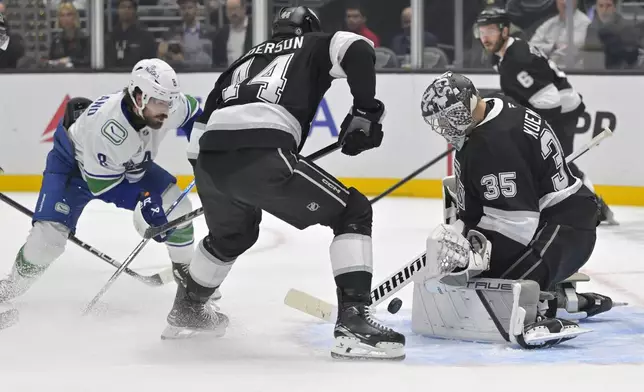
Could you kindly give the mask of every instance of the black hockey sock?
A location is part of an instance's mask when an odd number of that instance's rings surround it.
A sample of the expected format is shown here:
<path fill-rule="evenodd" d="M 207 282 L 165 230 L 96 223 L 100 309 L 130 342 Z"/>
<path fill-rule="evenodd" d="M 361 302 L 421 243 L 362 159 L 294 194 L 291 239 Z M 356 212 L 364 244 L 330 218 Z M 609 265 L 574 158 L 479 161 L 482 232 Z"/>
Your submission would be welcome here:
<path fill-rule="evenodd" d="M 372 275 L 370 272 L 362 271 L 343 273 L 335 277 L 335 281 L 338 288 L 341 292 L 343 302 L 369 302 L 371 287 Z"/>
<path fill-rule="evenodd" d="M 186 287 L 186 291 L 189 298 L 195 301 L 205 302 L 213 295 L 217 288 L 218 287 L 207 287 L 203 286 L 196 282 L 189 273 L 187 277 Z"/>

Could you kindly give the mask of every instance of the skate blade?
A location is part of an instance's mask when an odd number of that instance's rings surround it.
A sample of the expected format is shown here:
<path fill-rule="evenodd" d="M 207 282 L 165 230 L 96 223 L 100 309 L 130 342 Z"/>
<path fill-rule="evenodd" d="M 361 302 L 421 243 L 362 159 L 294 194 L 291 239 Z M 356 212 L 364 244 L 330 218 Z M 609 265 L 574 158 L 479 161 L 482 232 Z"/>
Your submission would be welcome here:
<path fill-rule="evenodd" d="M 404 345 L 397 343 L 378 343 L 375 347 L 362 343 L 359 339 L 346 337 L 337 337 L 331 351 L 331 355 L 333 359 L 354 360 L 381 360 L 398 361 L 405 360 Z"/>
<path fill-rule="evenodd" d="M 593 332 L 589 329 L 577 328 L 570 328 L 558 333 L 535 333 L 528 336 L 524 336 L 524 340 L 526 344 L 533 345 L 539 345 L 544 343 L 548 341 L 559 339 L 571 339 L 586 333 Z"/>
<path fill-rule="evenodd" d="M 181 327 L 177 327 L 169 325 L 167 325 L 161 335 L 161 340 L 177 340 L 188 339 L 203 338 L 207 339 L 212 338 L 219 338 L 224 336 L 226 331 L 226 326 L 218 326 L 215 330 L 193 329 Z"/>
<path fill-rule="evenodd" d="M 8 328 L 18 323 L 19 319 L 19 313 L 17 309 L 10 309 L 0 313 L 0 329 L 3 329 Z"/>

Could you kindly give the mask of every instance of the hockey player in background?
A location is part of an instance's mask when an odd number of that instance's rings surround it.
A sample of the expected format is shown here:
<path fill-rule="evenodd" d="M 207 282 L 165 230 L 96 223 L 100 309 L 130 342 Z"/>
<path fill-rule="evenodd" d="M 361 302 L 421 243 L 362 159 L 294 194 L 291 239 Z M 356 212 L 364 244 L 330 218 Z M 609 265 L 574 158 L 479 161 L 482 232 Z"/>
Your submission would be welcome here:
<path fill-rule="evenodd" d="M 596 227 L 598 223 L 598 206 L 594 194 L 573 174 L 565 160 L 565 154 L 551 127 L 541 116 L 505 97 L 482 99 L 472 82 L 462 75 L 447 72 L 438 78 L 426 89 L 421 102 L 422 115 L 431 128 L 456 148 L 454 165 L 455 177 L 449 193 L 455 195 L 456 215 L 457 221 L 451 224 L 442 224 L 437 231 L 447 239 L 438 238 L 450 252 L 440 266 L 442 272 L 446 275 L 471 268 L 468 257 L 470 245 L 465 238 L 473 229 L 486 237 L 477 243 L 491 243 L 489 265 L 477 272 L 479 277 L 536 281 L 542 291 L 555 291 L 555 286 L 579 270 L 591 256 L 596 240 Z M 593 293 L 577 294 L 578 310 L 590 316 L 609 310 L 612 306 L 611 298 Z M 554 333 L 562 326 L 573 325 L 561 320 L 541 317 L 537 319 Z M 545 316 L 553 317 L 558 306 L 552 300 L 549 312 Z M 560 298 L 559 306 L 565 308 L 564 298 Z"/>
<path fill-rule="evenodd" d="M 138 62 L 132 71 L 129 84 L 123 91 L 102 96 L 93 102 L 84 98 L 73 98 L 67 105 L 64 119 L 55 131 L 53 147 L 48 155 L 41 188 L 33 218 L 33 226 L 24 244 L 18 252 L 12 269 L 8 277 L 0 281 L 0 302 L 8 301 L 24 293 L 64 251 L 68 236 L 76 231 L 76 224 L 88 202 L 97 199 L 134 212 L 134 225 L 141 234 L 150 225 L 159 225 L 168 221 L 163 208 L 168 208 L 182 192 L 176 185 L 176 178 L 153 161 L 165 136 L 181 127 L 190 135 L 195 120 L 201 113 L 198 102 L 192 97 L 181 93 L 177 75 L 168 64 L 158 59 L 148 59 Z M 189 224 L 178 228 L 169 234 L 154 238 L 159 242 L 165 242 L 176 273 L 183 274 L 193 255 L 193 227 Z M 186 196 L 171 213 L 179 216 L 193 210 L 190 201 Z"/>
<path fill-rule="evenodd" d="M 330 227 L 336 236 L 330 246 L 330 258 L 337 288 L 339 308 L 332 357 L 392 359 L 404 359 L 404 336 L 378 323 L 369 313 L 372 272 L 372 210 L 368 199 L 354 188 L 348 188 L 316 165 L 298 156 L 308 135 L 311 122 L 321 99 L 335 78 L 346 78 L 353 97 L 353 106 L 341 126 L 339 140 L 343 154 L 354 155 L 379 146 L 383 137 L 381 122 L 385 112 L 383 103 L 375 98 L 375 54 L 372 43 L 365 38 L 349 32 L 323 33 L 317 16 L 307 7 L 283 8 L 276 16 L 271 39 L 253 48 L 230 66 L 218 79 L 206 102 L 202 116 L 196 121 L 189 149 L 189 157 L 193 161 L 197 187 L 205 212 L 209 233 L 199 244 L 191 262 L 186 287 L 179 286 L 163 337 L 177 337 L 188 330 L 174 327 L 187 324 L 194 330 L 224 333 L 228 322 L 227 316 L 206 305 L 207 299 L 222 283 L 238 257 L 257 241 L 263 209 L 300 230 L 318 224 Z"/>
<path fill-rule="evenodd" d="M 572 87 L 563 71 L 538 48 L 520 39 L 509 36 L 510 20 L 506 11 L 501 8 L 490 8 L 484 10 L 479 16 L 476 23 L 478 36 L 486 51 L 493 55 L 496 69 L 500 75 L 500 83 L 503 93 L 522 105 L 535 111 L 550 124 L 559 139 L 566 156 L 573 152 L 573 142 L 578 120 L 585 110 L 585 105 L 580 94 Z M 601 208 L 599 220 L 611 224 L 617 224 L 612 212 L 602 199 L 597 195 Z M 595 192 L 590 179 L 581 172 L 575 164 L 571 163 L 570 168 L 575 176 L 582 179 L 592 192 Z"/>

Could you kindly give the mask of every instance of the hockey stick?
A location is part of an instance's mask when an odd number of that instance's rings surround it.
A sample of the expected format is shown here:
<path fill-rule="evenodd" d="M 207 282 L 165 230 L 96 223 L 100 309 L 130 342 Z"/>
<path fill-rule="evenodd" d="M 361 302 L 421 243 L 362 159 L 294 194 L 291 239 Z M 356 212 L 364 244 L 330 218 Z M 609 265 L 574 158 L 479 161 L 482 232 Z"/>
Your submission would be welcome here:
<path fill-rule="evenodd" d="M 117 270 L 108 281 L 87 306 L 83 312 L 84 315 L 88 314 L 95 305 L 121 274 L 132 262 L 148 242 L 150 238 L 144 238 L 117 269 Z M 195 185 L 195 180 L 193 179 L 191 183 L 185 188 L 179 196 L 166 211 L 166 215 L 169 215 L 184 198 L 185 198 Z"/>
<path fill-rule="evenodd" d="M 148 239 L 164 233 L 182 224 L 195 219 L 204 213 L 203 207 L 202 207 L 160 226 L 150 227 L 144 232 L 144 238 Z M 323 157 L 340 148 L 341 147 L 335 142 L 313 153 L 304 159 L 314 161 Z"/>
<path fill-rule="evenodd" d="M 377 285 L 371 292 L 371 306 L 377 306 L 407 285 L 412 280 L 413 276 L 425 267 L 427 262 L 425 252 Z M 286 305 L 318 318 L 328 321 L 332 321 L 337 313 L 337 308 L 333 305 L 310 295 L 294 289 L 290 289 L 287 293 L 284 302 Z M 602 141 L 612 135 L 612 131 L 608 128 L 604 128 L 602 132 L 589 141 L 586 145 L 574 152 L 566 158 L 566 163 L 572 162 L 600 143 Z"/>
<path fill-rule="evenodd" d="M 173 280 L 172 270 L 169 268 L 150 276 L 141 275 L 136 272 L 126 268 L 125 273 L 150 286 L 161 286 Z M 119 262 L 76 237 L 71 233 L 68 240 L 77 245 L 111 265 L 118 268 L 122 265 Z M 0 199 L 12 207 L 31 218 L 33 217 L 33 212 L 11 198 L 0 192 Z"/>
<path fill-rule="evenodd" d="M 443 153 L 436 157 L 407 176 L 389 188 L 379 195 L 374 198 L 370 200 L 371 204 L 372 204 L 383 198 L 391 193 L 424 171 L 428 168 L 447 156 L 455 150 L 451 147 Z"/>

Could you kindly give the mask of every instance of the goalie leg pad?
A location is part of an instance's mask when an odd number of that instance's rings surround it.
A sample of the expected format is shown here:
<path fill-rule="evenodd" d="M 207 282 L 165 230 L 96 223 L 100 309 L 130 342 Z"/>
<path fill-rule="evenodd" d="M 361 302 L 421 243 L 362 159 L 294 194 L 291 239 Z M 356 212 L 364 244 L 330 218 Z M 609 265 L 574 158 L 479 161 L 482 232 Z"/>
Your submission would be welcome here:
<path fill-rule="evenodd" d="M 569 340 L 583 333 L 590 332 L 569 321 L 554 319 L 544 319 L 537 316 L 540 293 L 538 283 L 531 281 L 516 281 L 497 279 L 473 279 L 464 287 L 450 286 L 435 280 L 427 281 L 423 284 L 415 284 L 412 311 L 412 331 L 419 334 L 442 338 L 472 341 L 513 343 L 527 349 L 547 347 Z"/>

